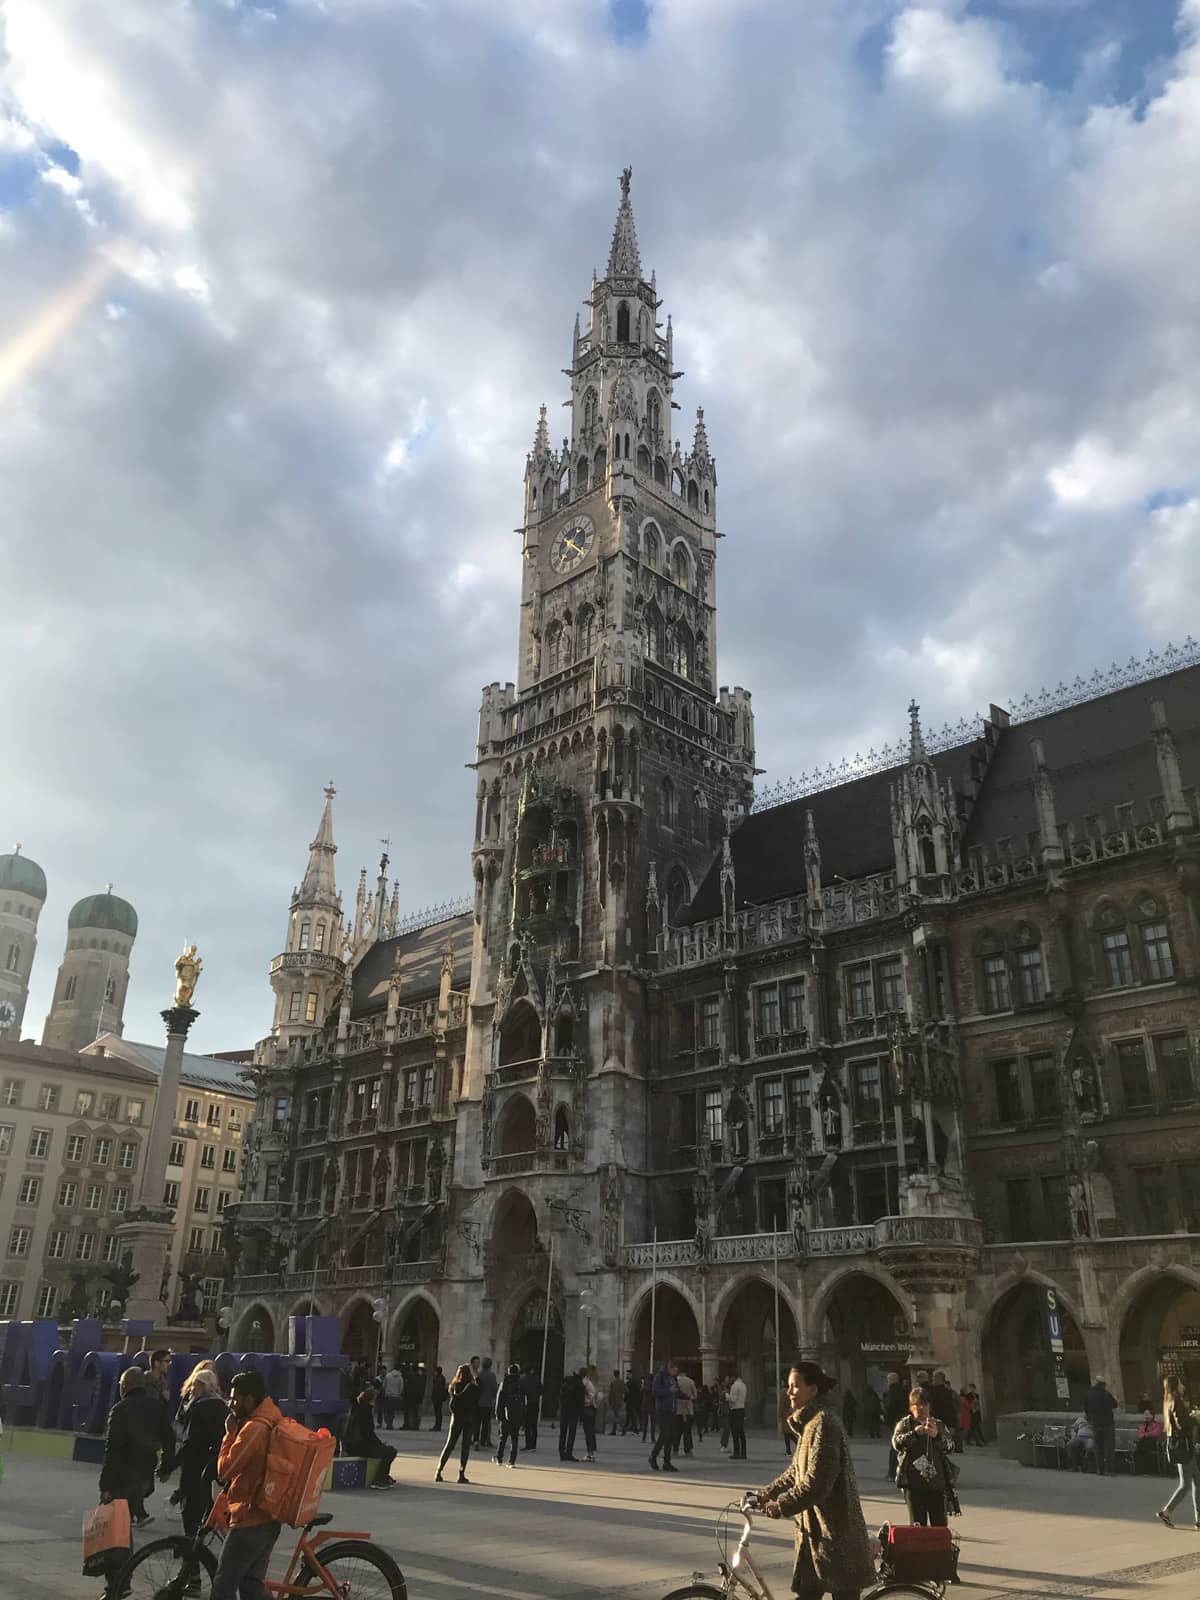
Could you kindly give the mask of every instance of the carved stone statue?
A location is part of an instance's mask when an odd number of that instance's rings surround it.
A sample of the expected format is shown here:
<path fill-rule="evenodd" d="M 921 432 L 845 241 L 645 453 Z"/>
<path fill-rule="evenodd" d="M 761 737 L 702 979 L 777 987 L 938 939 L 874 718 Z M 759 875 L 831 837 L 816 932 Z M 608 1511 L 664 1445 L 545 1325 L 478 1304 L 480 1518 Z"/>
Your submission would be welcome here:
<path fill-rule="evenodd" d="M 197 953 L 197 946 L 193 943 L 186 946 L 175 962 L 177 980 L 173 1003 L 175 1008 L 190 1008 L 203 964 Z"/>
<path fill-rule="evenodd" d="M 1085 1186 L 1081 1178 L 1073 1174 L 1068 1185 L 1068 1206 L 1072 1236 L 1078 1238 L 1090 1237 L 1092 1230 L 1090 1212 Z"/>
<path fill-rule="evenodd" d="M 73 1321 L 87 1317 L 91 1308 L 92 1298 L 89 1275 L 80 1272 L 72 1274 L 70 1291 L 61 1308 L 60 1317 L 61 1321 Z"/>
<path fill-rule="evenodd" d="M 181 1322 L 199 1322 L 203 1316 L 200 1296 L 201 1288 L 201 1278 L 197 1274 L 180 1271 L 176 1274 L 181 1286 L 180 1299 L 176 1318 Z"/>
<path fill-rule="evenodd" d="M 132 1288 L 139 1280 L 140 1275 L 131 1269 L 130 1258 L 127 1256 L 119 1262 L 109 1267 L 103 1276 L 112 1289 L 112 1299 L 119 1302 L 122 1306 L 127 1302 Z"/>
<path fill-rule="evenodd" d="M 609 1165 L 604 1182 L 602 1202 L 603 1206 L 602 1225 L 602 1253 L 605 1264 L 611 1267 L 616 1266 L 618 1260 L 619 1228 L 621 1201 L 620 1179 L 615 1165 Z"/>

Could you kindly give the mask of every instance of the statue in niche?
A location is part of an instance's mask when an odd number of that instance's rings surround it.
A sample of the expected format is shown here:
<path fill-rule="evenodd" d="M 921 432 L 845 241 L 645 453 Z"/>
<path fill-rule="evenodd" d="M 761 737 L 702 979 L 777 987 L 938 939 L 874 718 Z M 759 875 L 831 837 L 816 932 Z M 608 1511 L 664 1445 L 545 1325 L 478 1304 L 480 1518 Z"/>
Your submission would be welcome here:
<path fill-rule="evenodd" d="M 178 1322 L 200 1322 L 203 1315 L 201 1301 L 201 1277 L 197 1274 L 180 1271 L 176 1274 L 181 1286 L 180 1299 L 176 1315 Z"/>
<path fill-rule="evenodd" d="M 735 1160 L 742 1160 L 746 1158 L 748 1151 L 747 1121 L 748 1113 L 745 1100 L 739 1089 L 734 1089 L 730 1096 L 727 1112 L 727 1122 L 729 1133 L 730 1155 Z"/>
<path fill-rule="evenodd" d="M 842 1115 L 839 1090 L 831 1074 L 827 1072 L 821 1084 L 819 1100 L 822 1129 L 826 1148 L 836 1148 L 842 1145 Z"/>
<path fill-rule="evenodd" d="M 1089 1238 L 1092 1232 L 1090 1210 L 1085 1186 L 1079 1174 L 1072 1174 L 1068 1184 L 1068 1207 L 1072 1237 L 1077 1238 Z"/>
<path fill-rule="evenodd" d="M 619 1226 L 621 1203 L 620 1178 L 615 1165 L 610 1164 L 607 1170 L 602 1195 L 602 1253 L 605 1264 L 611 1267 L 618 1264 Z"/>

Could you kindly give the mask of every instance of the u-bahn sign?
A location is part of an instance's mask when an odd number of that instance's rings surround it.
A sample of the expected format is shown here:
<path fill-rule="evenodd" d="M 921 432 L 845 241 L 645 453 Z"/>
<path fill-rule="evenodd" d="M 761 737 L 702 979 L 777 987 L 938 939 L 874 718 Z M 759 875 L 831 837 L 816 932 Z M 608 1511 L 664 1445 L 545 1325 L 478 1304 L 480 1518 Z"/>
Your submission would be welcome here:
<path fill-rule="evenodd" d="M 1047 1332 L 1054 1374 L 1056 1395 L 1059 1400 L 1069 1401 L 1070 1391 L 1066 1370 L 1062 1318 L 1058 1305 L 1056 1290 L 1048 1288 L 1045 1292 L 1045 1308 Z"/>

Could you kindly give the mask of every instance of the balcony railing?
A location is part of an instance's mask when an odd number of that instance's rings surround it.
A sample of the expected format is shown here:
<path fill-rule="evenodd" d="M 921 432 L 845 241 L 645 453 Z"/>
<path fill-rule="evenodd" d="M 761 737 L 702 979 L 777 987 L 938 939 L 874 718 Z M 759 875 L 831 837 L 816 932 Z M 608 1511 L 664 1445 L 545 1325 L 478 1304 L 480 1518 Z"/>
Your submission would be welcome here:
<path fill-rule="evenodd" d="M 708 1261 L 719 1265 L 813 1256 L 867 1254 L 882 1248 L 925 1247 L 936 1244 L 952 1244 L 973 1250 L 983 1244 L 982 1224 L 976 1218 L 941 1216 L 890 1216 L 876 1222 L 806 1230 L 801 1250 L 792 1231 L 717 1236 L 709 1242 Z M 694 1239 L 627 1244 L 621 1251 L 621 1262 L 626 1268 L 643 1270 L 700 1264 L 701 1254 Z"/>
<path fill-rule="evenodd" d="M 490 1161 L 490 1176 L 499 1177 L 530 1172 L 534 1170 L 538 1159 L 536 1150 L 495 1156 Z"/>
<path fill-rule="evenodd" d="M 270 974 L 296 969 L 312 973 L 320 972 L 333 976 L 340 975 L 344 969 L 344 964 L 340 959 L 332 955 L 309 950 L 301 952 L 290 952 L 279 955 L 273 959 L 270 965 Z"/>
<path fill-rule="evenodd" d="M 514 1084 L 532 1081 L 536 1078 L 539 1063 L 537 1057 L 521 1061 L 513 1062 L 497 1067 L 492 1074 L 493 1087 L 501 1088 Z"/>

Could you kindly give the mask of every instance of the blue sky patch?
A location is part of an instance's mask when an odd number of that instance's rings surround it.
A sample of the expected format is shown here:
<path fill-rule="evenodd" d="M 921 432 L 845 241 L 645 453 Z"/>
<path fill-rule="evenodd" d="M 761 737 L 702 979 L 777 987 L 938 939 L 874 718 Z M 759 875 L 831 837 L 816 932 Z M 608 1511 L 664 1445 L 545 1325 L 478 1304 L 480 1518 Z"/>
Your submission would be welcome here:
<path fill-rule="evenodd" d="M 650 0 L 609 0 L 610 16 L 612 31 L 619 40 L 633 42 L 644 36 L 648 29 L 650 12 Z"/>

